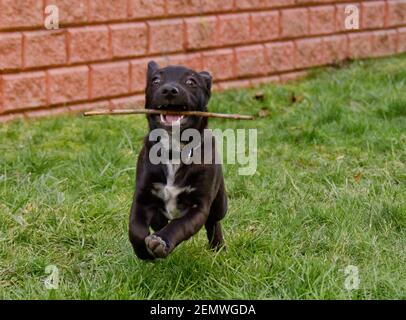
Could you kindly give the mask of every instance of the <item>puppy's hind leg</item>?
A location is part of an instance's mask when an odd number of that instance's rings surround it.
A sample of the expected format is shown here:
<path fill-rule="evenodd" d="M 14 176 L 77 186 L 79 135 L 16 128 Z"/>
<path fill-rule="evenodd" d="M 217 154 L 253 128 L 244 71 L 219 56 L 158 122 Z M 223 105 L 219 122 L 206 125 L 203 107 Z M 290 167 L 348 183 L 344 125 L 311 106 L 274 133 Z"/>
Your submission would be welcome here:
<path fill-rule="evenodd" d="M 225 247 L 224 241 L 222 233 L 221 225 L 220 221 L 212 222 L 208 221 L 205 225 L 206 230 L 210 248 L 214 250 L 218 250 L 224 247 Z"/>
<path fill-rule="evenodd" d="M 210 248 L 217 250 L 225 247 L 220 220 L 223 219 L 227 211 L 227 198 L 224 186 L 224 183 L 222 183 L 214 201 L 213 202 L 210 209 L 210 213 L 205 225 L 206 230 Z"/>

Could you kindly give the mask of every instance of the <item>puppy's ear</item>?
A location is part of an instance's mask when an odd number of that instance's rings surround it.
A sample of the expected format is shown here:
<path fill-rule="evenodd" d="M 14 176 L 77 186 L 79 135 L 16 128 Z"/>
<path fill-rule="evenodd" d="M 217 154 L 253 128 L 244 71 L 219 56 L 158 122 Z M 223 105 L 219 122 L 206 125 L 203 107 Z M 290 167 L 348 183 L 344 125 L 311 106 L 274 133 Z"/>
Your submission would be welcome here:
<path fill-rule="evenodd" d="M 206 86 L 207 91 L 210 92 L 212 85 L 212 77 L 210 73 L 206 71 L 202 71 L 204 72 L 200 72 L 199 74 L 202 78 L 203 79 Z"/>
<path fill-rule="evenodd" d="M 160 68 L 158 64 L 154 61 L 150 61 L 148 64 L 147 71 L 147 80 L 150 80 L 155 71 L 156 71 Z"/>

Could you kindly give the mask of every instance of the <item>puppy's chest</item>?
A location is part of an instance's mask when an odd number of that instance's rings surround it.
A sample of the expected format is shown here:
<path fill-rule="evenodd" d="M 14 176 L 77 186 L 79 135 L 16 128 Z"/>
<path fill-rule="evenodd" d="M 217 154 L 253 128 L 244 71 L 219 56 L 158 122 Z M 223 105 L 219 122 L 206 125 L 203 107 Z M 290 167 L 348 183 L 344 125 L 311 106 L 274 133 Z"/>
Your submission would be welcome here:
<path fill-rule="evenodd" d="M 183 216 L 178 207 L 178 199 L 179 195 L 185 192 L 188 193 L 192 192 L 194 189 L 190 186 L 180 186 L 176 184 L 176 175 L 180 167 L 180 164 L 173 164 L 171 163 L 166 165 L 166 184 L 160 183 L 154 183 L 151 192 L 156 196 L 163 200 L 164 204 L 163 213 L 169 220 L 177 219 Z"/>

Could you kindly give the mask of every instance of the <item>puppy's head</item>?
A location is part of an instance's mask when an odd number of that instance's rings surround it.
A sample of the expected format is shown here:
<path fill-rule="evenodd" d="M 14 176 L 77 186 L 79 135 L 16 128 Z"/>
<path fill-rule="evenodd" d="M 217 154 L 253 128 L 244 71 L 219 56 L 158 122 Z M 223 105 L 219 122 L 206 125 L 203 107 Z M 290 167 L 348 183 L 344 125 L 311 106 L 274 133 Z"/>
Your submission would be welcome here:
<path fill-rule="evenodd" d="M 181 66 L 169 66 L 161 69 L 156 62 L 152 61 L 148 63 L 146 95 L 146 108 L 171 111 L 207 111 L 207 106 L 211 93 L 212 76 L 207 72 L 197 72 Z M 170 129 L 173 124 L 180 125 L 181 129 L 192 128 L 200 130 L 207 127 L 207 118 L 191 116 L 186 117 L 170 115 L 148 115 L 148 121 L 151 129 L 159 128 Z"/>

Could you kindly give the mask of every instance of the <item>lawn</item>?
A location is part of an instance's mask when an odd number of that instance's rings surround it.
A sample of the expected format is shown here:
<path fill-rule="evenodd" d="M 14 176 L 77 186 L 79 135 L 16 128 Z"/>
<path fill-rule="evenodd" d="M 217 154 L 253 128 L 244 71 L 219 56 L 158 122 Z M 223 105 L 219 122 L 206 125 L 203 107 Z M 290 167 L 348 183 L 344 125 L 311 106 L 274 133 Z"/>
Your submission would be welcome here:
<path fill-rule="evenodd" d="M 223 224 L 228 251 L 213 253 L 208 250 L 204 231 L 178 247 L 168 259 L 150 263 L 136 259 L 127 237 L 127 224 L 134 186 L 135 164 L 147 126 L 144 116 L 86 118 L 79 116 L 67 116 L 29 121 L 17 121 L 0 125 L 0 298 L 5 299 L 267 299 L 406 299 L 406 56 L 372 61 L 359 61 L 341 67 L 316 71 L 305 80 L 284 85 L 269 85 L 249 90 L 233 90 L 213 95 L 210 111 L 256 113 L 263 108 L 269 108 L 269 116 L 253 121 L 210 120 L 210 128 L 258 128 L 258 169 L 254 176 L 238 176 L 236 165 L 225 165 L 225 177 L 230 207 Z M 47 290 L 44 284 L 46 267 L 52 265 L 59 269 L 59 289 Z M 347 290 L 344 284 L 351 280 L 345 272 L 350 265 L 359 269 L 359 289 Z M 262 102 L 252 98 L 259 89 L 266 94 Z"/>

